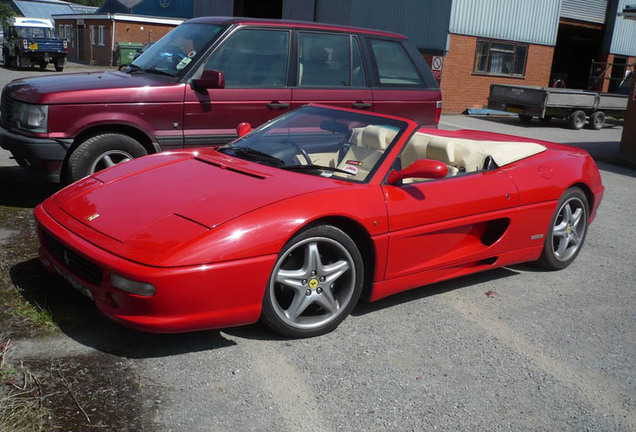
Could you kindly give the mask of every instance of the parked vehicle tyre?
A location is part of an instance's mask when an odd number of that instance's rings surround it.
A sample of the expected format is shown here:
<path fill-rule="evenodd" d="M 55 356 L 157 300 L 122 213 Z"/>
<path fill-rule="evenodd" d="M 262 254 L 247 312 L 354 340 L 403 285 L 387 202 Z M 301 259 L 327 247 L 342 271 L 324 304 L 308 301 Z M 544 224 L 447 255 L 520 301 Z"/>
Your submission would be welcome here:
<path fill-rule="evenodd" d="M 603 128 L 605 124 L 606 118 L 605 114 L 601 111 L 596 111 L 590 116 L 589 125 L 592 129 L 597 130 L 599 130 Z"/>
<path fill-rule="evenodd" d="M 54 64 L 55 70 L 59 72 L 63 71 L 63 60 L 58 59 L 54 59 Z"/>
<path fill-rule="evenodd" d="M 558 203 L 548 229 L 543 251 L 539 260 L 541 266 L 549 270 L 559 270 L 565 268 L 573 262 L 583 245 L 588 227 L 589 208 L 587 198 L 581 189 L 573 187 L 565 191 Z"/>
<path fill-rule="evenodd" d="M 347 317 L 356 304 L 360 296 L 364 281 L 364 269 L 361 255 L 354 241 L 340 229 L 330 225 L 318 225 L 301 232 L 288 241 L 281 251 L 272 272 L 263 300 L 261 320 L 275 331 L 294 338 L 311 337 L 332 331 Z"/>
<path fill-rule="evenodd" d="M 43 61 L 42 60 L 39 64 L 39 66 L 41 70 L 45 70 L 47 66 L 47 63 Z"/>
<path fill-rule="evenodd" d="M 131 159 L 147 155 L 147 151 L 138 141 L 131 137 L 126 135 L 114 133 L 102 133 L 94 136 L 86 140 L 77 147 L 71 154 L 68 159 L 65 180 L 70 183 L 92 174 L 103 169 L 131 160 Z"/>
<path fill-rule="evenodd" d="M 585 112 L 581 110 L 577 110 L 572 113 L 569 118 L 569 124 L 572 129 L 580 130 L 585 124 L 586 120 L 586 116 Z"/>
<path fill-rule="evenodd" d="M 531 122 L 532 118 L 532 116 L 530 115 L 519 114 L 518 116 L 521 122 L 526 124 Z"/>

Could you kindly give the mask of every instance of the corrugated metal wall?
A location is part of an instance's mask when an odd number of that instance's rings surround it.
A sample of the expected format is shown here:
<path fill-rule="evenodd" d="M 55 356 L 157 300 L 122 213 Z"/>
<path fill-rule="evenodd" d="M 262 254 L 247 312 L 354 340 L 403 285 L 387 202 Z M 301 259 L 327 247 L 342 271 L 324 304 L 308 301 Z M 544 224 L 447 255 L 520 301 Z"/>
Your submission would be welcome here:
<path fill-rule="evenodd" d="M 319 22 L 344 25 L 350 25 L 351 9 L 352 0 L 316 0 L 316 21 Z"/>
<path fill-rule="evenodd" d="M 561 0 L 453 0 L 449 32 L 458 34 L 532 43 L 555 46 L 557 35 Z"/>
<path fill-rule="evenodd" d="M 616 16 L 616 20 L 614 26 L 609 53 L 618 55 L 629 56 L 636 56 L 636 21 L 632 20 L 627 20 L 620 16 Z M 635 0 L 619 0 L 616 14 L 621 13 L 627 4 L 635 4 Z"/>
<path fill-rule="evenodd" d="M 407 35 L 415 44 L 418 48 L 434 52 L 445 50 L 450 17 L 451 1 L 447 0 L 343 0 L 317 0 L 317 12 L 316 20 L 322 22 L 343 24 L 391 31 Z"/>
<path fill-rule="evenodd" d="M 562 0 L 561 17 L 582 21 L 602 24 L 605 23 L 608 4 L 608 0 Z"/>
<path fill-rule="evenodd" d="M 283 7 L 282 18 L 285 19 L 312 21 L 314 20 L 314 16 L 315 0 L 283 0 Z"/>

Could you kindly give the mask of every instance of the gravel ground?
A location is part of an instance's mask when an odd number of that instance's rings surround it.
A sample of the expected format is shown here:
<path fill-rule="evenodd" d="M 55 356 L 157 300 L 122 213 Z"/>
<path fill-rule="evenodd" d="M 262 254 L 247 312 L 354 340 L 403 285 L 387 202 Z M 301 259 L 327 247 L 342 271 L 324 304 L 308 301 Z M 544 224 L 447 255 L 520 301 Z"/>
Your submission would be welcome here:
<path fill-rule="evenodd" d="M 206 431 L 347 431 L 351 430 L 450 431 L 636 431 L 636 312 L 636 301 L 633 294 L 636 283 L 636 231 L 628 226 L 636 211 L 636 171 L 605 162 L 614 159 L 622 127 L 614 126 L 601 131 L 572 131 L 560 128 L 558 124 L 525 126 L 513 120 L 443 116 L 441 127 L 483 129 L 575 144 L 591 151 L 598 159 L 607 193 L 581 253 L 571 267 L 559 272 L 544 272 L 531 265 L 515 266 L 421 288 L 370 304 L 361 304 L 335 332 L 308 340 L 284 340 L 260 325 L 180 335 L 146 335 L 125 329 L 94 315 L 79 328 L 62 326 L 53 336 L 14 339 L 11 361 L 41 361 L 53 358 L 89 358 L 81 376 L 101 374 L 100 358 L 126 372 L 118 380 L 117 373 L 109 373 L 110 387 L 135 388 L 126 398 L 126 407 L 136 414 L 126 430 L 120 423 L 111 423 L 111 430 Z M 27 182 L 27 191 L 36 191 L 38 184 L 17 175 L 14 167 L 0 168 L 5 190 L 16 187 L 12 182 Z M 3 244 L 15 237 L 15 225 L 0 224 L 0 234 Z M 2 193 L 0 205 L 17 205 Z M 489 290 L 496 293 L 494 299 L 485 295 Z"/>

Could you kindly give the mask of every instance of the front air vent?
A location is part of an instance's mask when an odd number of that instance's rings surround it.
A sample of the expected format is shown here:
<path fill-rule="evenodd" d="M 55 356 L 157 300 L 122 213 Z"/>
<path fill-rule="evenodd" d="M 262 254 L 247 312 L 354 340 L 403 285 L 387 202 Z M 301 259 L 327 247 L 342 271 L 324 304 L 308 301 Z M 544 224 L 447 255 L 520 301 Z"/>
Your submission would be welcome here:
<path fill-rule="evenodd" d="M 510 224 L 510 219 L 506 218 L 500 218 L 502 219 L 497 219 L 487 222 L 486 229 L 482 235 L 481 240 L 482 244 L 486 246 L 490 246 L 494 244 L 501 239 L 507 230 Z"/>

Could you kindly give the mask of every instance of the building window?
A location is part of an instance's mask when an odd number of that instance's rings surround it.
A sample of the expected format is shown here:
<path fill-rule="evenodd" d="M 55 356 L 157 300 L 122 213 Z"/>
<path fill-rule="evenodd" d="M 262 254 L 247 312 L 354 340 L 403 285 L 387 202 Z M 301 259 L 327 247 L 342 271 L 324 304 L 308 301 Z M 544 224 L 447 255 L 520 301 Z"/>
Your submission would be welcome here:
<path fill-rule="evenodd" d="M 528 47 L 526 44 L 502 43 L 495 41 L 479 40 L 477 43 L 477 48 L 474 67 L 474 73 L 492 75 L 515 76 L 521 77 L 525 76 L 525 70 Z"/>
<path fill-rule="evenodd" d="M 71 26 L 69 25 L 65 25 L 64 28 L 64 38 L 65 38 L 70 41 L 71 37 L 72 39 Z"/>
<path fill-rule="evenodd" d="M 64 38 L 66 37 L 64 31 L 64 27 L 63 25 L 59 25 L 59 30 L 58 35 L 60 38 Z"/>
<path fill-rule="evenodd" d="M 98 27 L 98 43 L 100 46 L 104 46 L 104 27 L 103 25 Z"/>
<path fill-rule="evenodd" d="M 91 31 L 90 35 L 91 39 L 91 45 L 95 45 L 96 41 L 96 37 L 95 26 L 90 26 L 90 31 Z"/>

